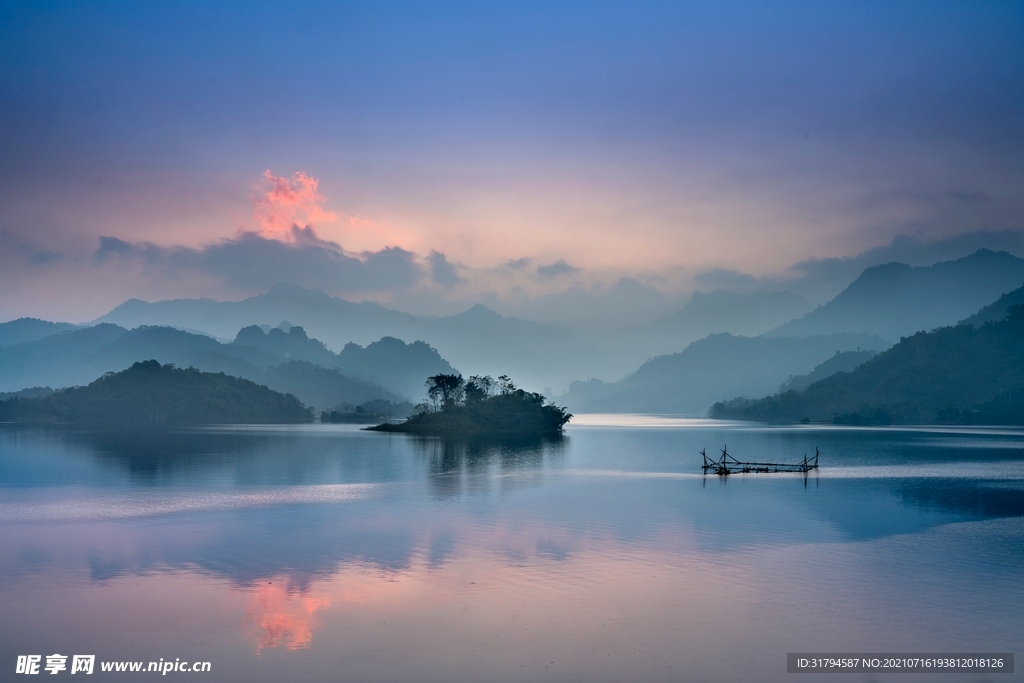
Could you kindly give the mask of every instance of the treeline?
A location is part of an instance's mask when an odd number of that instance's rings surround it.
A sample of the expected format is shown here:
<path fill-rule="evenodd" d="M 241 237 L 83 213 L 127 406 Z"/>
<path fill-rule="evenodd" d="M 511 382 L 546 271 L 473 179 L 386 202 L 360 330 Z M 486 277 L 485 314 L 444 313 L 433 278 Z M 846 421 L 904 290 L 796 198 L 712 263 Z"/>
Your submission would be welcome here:
<path fill-rule="evenodd" d="M 803 391 L 788 391 L 757 400 L 739 399 L 715 404 L 710 411 L 711 417 L 784 422 L 803 421 L 858 425 L 891 424 L 1024 424 L 1024 306 L 1010 307 L 1006 319 L 980 326 L 962 325 L 944 328 L 903 338 L 896 346 L 866 362 L 850 372 L 841 372 L 812 384 Z"/>
<path fill-rule="evenodd" d="M 413 415 L 401 424 L 383 424 L 370 428 L 379 431 L 407 432 L 428 435 L 508 435 L 559 434 L 572 416 L 564 408 L 547 404 L 543 395 L 518 389 L 508 376 L 502 375 L 496 380 L 489 376 L 471 376 L 468 381 L 455 374 L 438 374 L 427 379 L 428 400 L 418 405 Z"/>
<path fill-rule="evenodd" d="M 412 412 L 415 407 L 407 401 L 397 403 L 381 399 L 375 399 L 359 405 L 342 404 L 320 413 L 320 421 L 324 423 L 368 423 L 407 418 Z"/>
<path fill-rule="evenodd" d="M 108 373 L 86 386 L 66 389 L 35 398 L 15 397 L 0 402 L 0 422 L 69 423 L 126 426 L 135 425 L 305 423 L 313 421 L 313 413 L 294 396 L 277 392 L 251 381 L 218 373 L 206 373 L 193 368 L 183 369 L 150 360 L 136 363 L 122 372 Z"/>

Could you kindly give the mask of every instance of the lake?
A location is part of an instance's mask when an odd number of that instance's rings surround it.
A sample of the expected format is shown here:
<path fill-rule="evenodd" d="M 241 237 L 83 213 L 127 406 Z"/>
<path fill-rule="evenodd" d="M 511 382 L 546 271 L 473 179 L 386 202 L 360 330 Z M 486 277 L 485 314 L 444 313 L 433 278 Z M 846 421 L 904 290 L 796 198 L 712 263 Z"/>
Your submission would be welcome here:
<path fill-rule="evenodd" d="M 210 674 L 170 671 L 169 679 L 232 681 L 1014 681 L 1023 674 L 786 674 L 786 652 L 1024 652 L 1024 429 L 782 427 L 644 416 L 583 415 L 575 418 L 560 441 L 463 444 L 359 431 L 351 426 L 230 427 L 147 433 L 0 427 L 0 662 L 10 675 L 19 655 L 96 655 L 95 680 L 151 680 L 154 674 L 102 673 L 101 661 L 210 661 Z M 820 448 L 821 468 L 810 474 L 701 475 L 699 450 L 715 455 L 724 446 L 739 459 L 794 461 Z"/>

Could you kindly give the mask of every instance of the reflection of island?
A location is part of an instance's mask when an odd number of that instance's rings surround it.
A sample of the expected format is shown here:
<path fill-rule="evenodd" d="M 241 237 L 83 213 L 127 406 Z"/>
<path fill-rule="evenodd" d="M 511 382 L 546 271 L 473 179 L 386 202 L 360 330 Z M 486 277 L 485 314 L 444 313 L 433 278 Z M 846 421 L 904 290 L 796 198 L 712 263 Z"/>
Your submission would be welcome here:
<path fill-rule="evenodd" d="M 553 405 L 545 405 L 546 400 L 541 394 L 529 392 L 516 388 L 511 379 L 503 375 L 496 381 L 489 376 L 472 376 L 467 383 L 460 375 L 440 374 L 427 379 L 429 401 L 420 404 L 412 416 L 402 423 L 384 423 L 368 429 L 372 430 L 441 436 L 452 435 L 558 435 L 572 416 L 563 408 Z"/>
<path fill-rule="evenodd" d="M 16 397 L 0 402 L 0 421 L 48 423 L 62 422 L 117 425 L 175 424 L 239 424 L 296 423 L 313 422 L 312 412 L 291 395 L 277 392 L 251 381 L 216 373 L 206 373 L 193 368 L 181 369 L 151 360 L 137 363 L 122 372 L 108 373 L 85 387 L 75 387 L 34 398 Z"/>

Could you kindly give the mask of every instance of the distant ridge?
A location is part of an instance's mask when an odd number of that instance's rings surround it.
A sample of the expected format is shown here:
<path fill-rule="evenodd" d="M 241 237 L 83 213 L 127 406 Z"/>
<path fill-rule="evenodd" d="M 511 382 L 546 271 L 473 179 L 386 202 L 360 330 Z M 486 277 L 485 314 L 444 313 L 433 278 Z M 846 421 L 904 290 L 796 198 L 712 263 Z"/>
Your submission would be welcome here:
<path fill-rule="evenodd" d="M 65 387 L 89 383 L 106 372 L 121 371 L 142 358 L 250 379 L 274 389 L 296 394 L 306 404 L 322 410 L 344 403 L 357 405 L 376 399 L 399 403 L 407 396 L 403 392 L 386 388 L 381 383 L 416 390 L 407 397 L 417 399 L 423 394 L 422 377 L 432 371 L 453 372 L 451 366 L 433 349 L 422 343 L 408 345 L 398 339 L 382 340 L 364 347 L 349 344 L 340 355 L 332 353 L 318 341 L 307 337 L 302 327 L 292 327 L 288 333 L 276 329 L 265 335 L 258 327 L 246 328 L 238 335 L 243 343 L 224 344 L 212 338 L 168 327 L 144 326 L 130 330 L 108 323 L 76 329 L 0 350 L 0 391 L 16 391 L 33 385 Z M 346 375 L 338 367 L 359 367 L 358 375 Z"/>
<path fill-rule="evenodd" d="M 313 414 L 293 396 L 280 393 L 250 381 L 217 373 L 206 373 L 193 369 L 180 369 L 151 360 L 136 363 L 124 371 L 107 374 L 86 386 L 67 389 L 36 398 L 13 398 L 0 402 L 0 421 L 29 422 L 63 422 L 127 426 L 190 424 L 312 423 Z"/>
<path fill-rule="evenodd" d="M 757 336 L 808 311 L 812 305 L 805 299 L 788 291 L 775 292 L 759 291 L 748 294 L 741 294 L 725 290 L 717 290 L 706 293 L 695 291 L 690 301 L 678 311 L 648 324 L 625 329 L 620 334 L 624 343 L 634 345 L 647 351 L 643 358 L 681 351 L 689 344 L 710 334 L 727 333 L 743 336 Z"/>
<path fill-rule="evenodd" d="M 521 377 L 523 382 L 543 387 L 565 383 L 596 366 L 602 365 L 609 355 L 593 337 L 570 332 L 556 326 L 501 315 L 479 304 L 458 315 L 430 318 L 420 318 L 370 302 L 356 303 L 321 292 L 282 283 L 273 286 L 268 293 L 237 301 L 220 302 L 207 299 L 180 299 L 149 303 L 137 300 L 127 301 L 95 321 L 133 328 L 142 325 L 156 325 L 203 331 L 221 339 L 233 339 L 240 328 L 262 324 L 275 325 L 286 319 L 333 349 L 341 349 L 349 342 L 365 345 L 385 337 L 423 341 L 436 349 L 451 363 L 467 373 L 486 374 L 502 368 Z"/>
<path fill-rule="evenodd" d="M 914 267 L 899 263 L 891 263 L 868 268 L 850 285 L 832 300 L 798 319 L 782 325 L 769 332 L 769 336 L 802 336 L 846 332 L 861 332 L 875 335 L 891 342 L 897 342 L 901 337 L 955 323 L 1024 283 L 1024 260 L 1007 253 L 982 249 L 966 257 L 925 267 Z"/>
<path fill-rule="evenodd" d="M 756 400 L 741 398 L 721 402 L 711 407 L 710 416 L 717 418 L 785 422 L 797 421 L 860 425 L 953 423 L 958 424 L 1024 424 L 1024 305 L 1011 306 L 1003 319 L 978 326 L 966 324 L 945 327 L 904 338 L 895 346 L 848 372 L 840 372 L 811 384 L 803 391 L 789 390 Z"/>
<path fill-rule="evenodd" d="M 681 352 L 653 358 L 645 363 L 634 373 L 618 382 L 607 384 L 596 380 L 572 383 L 569 392 L 557 399 L 574 412 L 632 412 L 704 415 L 714 402 L 740 395 L 762 395 L 773 392 L 790 376 L 807 373 L 839 351 L 884 346 L 884 341 L 869 335 L 840 334 L 805 337 L 744 337 L 727 334 L 714 334 L 691 344 Z"/>
<path fill-rule="evenodd" d="M 0 324 L 0 347 L 11 346 L 39 339 L 62 332 L 74 329 L 78 326 L 69 323 L 44 321 L 39 319 L 25 317 Z"/>
<path fill-rule="evenodd" d="M 1024 286 L 1023 286 L 1002 296 L 997 300 L 961 322 L 960 324 L 979 326 L 989 322 L 996 322 L 1002 320 L 1010 313 L 1010 309 L 1015 306 L 1024 305 Z"/>

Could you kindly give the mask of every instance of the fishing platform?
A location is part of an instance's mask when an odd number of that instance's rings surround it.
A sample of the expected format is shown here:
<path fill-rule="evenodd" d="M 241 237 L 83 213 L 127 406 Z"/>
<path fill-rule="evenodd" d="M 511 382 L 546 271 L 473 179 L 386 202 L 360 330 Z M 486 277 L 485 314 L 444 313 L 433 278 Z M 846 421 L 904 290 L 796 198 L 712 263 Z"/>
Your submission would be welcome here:
<path fill-rule="evenodd" d="M 812 458 L 805 454 L 802 461 L 793 464 L 764 462 L 745 462 L 739 461 L 728 453 L 727 447 L 722 449 L 722 457 L 717 460 L 708 457 L 704 449 L 700 452 L 703 457 L 703 463 L 702 468 L 705 475 L 709 473 L 722 476 L 738 473 L 767 473 L 790 472 L 805 473 L 818 468 L 819 453 L 817 447 Z"/>

